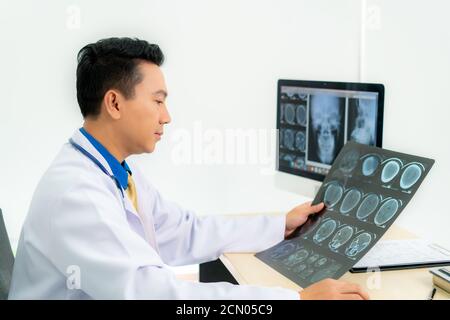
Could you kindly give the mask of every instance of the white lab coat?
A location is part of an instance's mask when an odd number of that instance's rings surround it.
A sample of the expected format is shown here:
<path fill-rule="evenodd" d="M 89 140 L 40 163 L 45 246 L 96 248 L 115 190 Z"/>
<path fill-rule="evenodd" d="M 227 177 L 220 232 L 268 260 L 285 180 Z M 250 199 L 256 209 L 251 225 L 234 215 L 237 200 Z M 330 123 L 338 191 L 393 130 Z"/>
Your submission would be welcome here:
<path fill-rule="evenodd" d="M 262 216 L 231 218 L 215 216 L 199 217 L 162 198 L 156 189 L 147 182 L 136 166 L 129 163 L 135 181 L 138 198 L 139 211 L 145 218 L 141 220 L 127 196 L 123 197 L 113 181 L 90 160 L 67 142 L 63 147 L 39 183 L 34 195 L 22 230 L 15 262 L 9 298 L 14 299 L 299 299 L 298 293 L 288 289 L 218 283 L 201 283 L 179 280 L 167 265 L 178 265 L 199 263 L 216 259 L 222 252 L 238 252 L 259 251 L 275 245 L 283 239 L 285 224 L 285 216 Z M 112 174 L 106 161 L 78 129 L 71 138 L 78 144 L 98 159 L 108 171 Z"/>

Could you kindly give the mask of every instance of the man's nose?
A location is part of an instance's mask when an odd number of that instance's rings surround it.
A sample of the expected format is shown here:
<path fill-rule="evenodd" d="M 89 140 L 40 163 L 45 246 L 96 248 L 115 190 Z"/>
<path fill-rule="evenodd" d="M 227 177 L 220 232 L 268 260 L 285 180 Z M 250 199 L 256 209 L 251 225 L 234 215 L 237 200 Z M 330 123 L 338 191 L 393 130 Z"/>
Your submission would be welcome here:
<path fill-rule="evenodd" d="M 162 113 L 160 115 L 160 123 L 163 124 L 167 124 L 171 122 L 171 117 L 168 111 L 168 109 L 166 105 L 164 105 Z"/>

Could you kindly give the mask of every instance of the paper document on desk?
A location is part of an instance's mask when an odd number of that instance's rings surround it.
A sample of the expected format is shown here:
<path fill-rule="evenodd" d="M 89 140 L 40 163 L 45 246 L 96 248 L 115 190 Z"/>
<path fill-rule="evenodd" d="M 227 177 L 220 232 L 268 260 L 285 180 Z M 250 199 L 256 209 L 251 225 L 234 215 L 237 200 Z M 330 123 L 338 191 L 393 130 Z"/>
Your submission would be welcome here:
<path fill-rule="evenodd" d="M 326 207 L 322 212 L 310 216 L 305 224 L 296 231 L 291 239 L 283 241 L 275 246 L 257 254 L 256 257 L 301 286 L 305 287 L 326 278 L 338 279 L 355 265 L 375 244 L 392 224 L 409 202 L 434 164 L 434 160 L 369 146 L 349 141 L 342 149 L 332 166 L 314 200 L 313 204 L 324 202 Z"/>
<path fill-rule="evenodd" d="M 368 269 L 395 269 L 417 267 L 433 266 L 450 264 L 450 251 L 443 247 L 423 239 L 408 239 L 406 240 L 386 240 L 378 242 L 360 261 L 353 266 L 352 271 L 364 271 Z"/>

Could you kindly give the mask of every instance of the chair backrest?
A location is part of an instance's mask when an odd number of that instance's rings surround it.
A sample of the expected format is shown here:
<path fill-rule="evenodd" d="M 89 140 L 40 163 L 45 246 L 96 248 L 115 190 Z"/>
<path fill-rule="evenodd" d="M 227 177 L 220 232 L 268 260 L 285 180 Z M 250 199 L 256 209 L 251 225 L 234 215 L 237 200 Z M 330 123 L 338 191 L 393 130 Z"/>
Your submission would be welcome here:
<path fill-rule="evenodd" d="M 5 226 L 1 209 L 0 210 L 0 300 L 7 299 L 9 291 L 13 269 L 14 259 L 13 253 L 11 249 L 10 243 Z"/>

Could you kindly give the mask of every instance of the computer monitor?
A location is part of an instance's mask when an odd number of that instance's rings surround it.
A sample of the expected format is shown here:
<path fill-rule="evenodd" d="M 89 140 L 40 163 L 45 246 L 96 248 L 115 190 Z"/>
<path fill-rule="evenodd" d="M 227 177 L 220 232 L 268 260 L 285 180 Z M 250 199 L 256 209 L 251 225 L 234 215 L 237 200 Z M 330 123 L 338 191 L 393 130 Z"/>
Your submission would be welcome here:
<path fill-rule="evenodd" d="M 364 144 L 382 147 L 383 114 L 384 102 L 384 86 L 380 84 L 318 81 L 291 80 L 280 79 L 278 83 L 277 108 L 277 170 L 286 173 L 318 181 L 323 181 L 337 155 L 345 143 L 350 140 L 356 141 Z"/>

